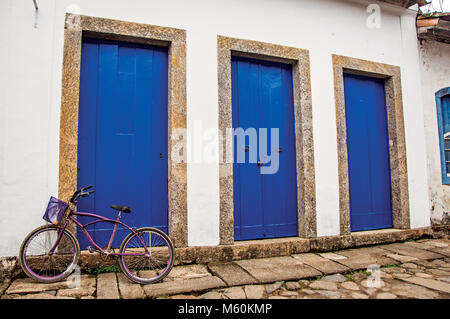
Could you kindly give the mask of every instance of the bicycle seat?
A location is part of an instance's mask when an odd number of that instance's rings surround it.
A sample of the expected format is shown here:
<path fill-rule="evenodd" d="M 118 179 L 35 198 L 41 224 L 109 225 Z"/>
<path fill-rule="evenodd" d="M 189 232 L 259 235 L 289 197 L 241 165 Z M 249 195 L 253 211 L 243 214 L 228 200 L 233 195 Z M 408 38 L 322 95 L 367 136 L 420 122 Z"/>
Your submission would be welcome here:
<path fill-rule="evenodd" d="M 114 205 L 110 205 L 110 207 L 116 210 L 121 211 L 125 213 L 129 213 L 131 212 L 131 208 L 127 206 Z"/>

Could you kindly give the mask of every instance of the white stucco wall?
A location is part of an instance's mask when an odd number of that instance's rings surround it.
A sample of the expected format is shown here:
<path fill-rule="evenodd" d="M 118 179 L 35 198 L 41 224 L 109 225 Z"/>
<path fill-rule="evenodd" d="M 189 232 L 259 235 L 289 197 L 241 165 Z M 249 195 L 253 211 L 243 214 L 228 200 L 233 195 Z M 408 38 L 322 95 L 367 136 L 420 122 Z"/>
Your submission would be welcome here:
<path fill-rule="evenodd" d="M 437 115 L 435 93 L 441 89 L 450 87 L 450 45 L 432 40 L 423 40 L 420 46 L 420 57 L 422 89 L 424 111 L 428 168 L 429 194 L 431 202 L 431 218 L 434 224 L 441 224 L 446 221 L 448 224 L 450 215 L 450 185 L 443 185 L 441 177 L 441 167 Z"/>
<path fill-rule="evenodd" d="M 247 39 L 307 49 L 310 53 L 317 199 L 317 230 L 319 236 L 339 234 L 337 155 L 334 89 L 331 53 L 401 66 L 410 194 L 411 226 L 416 227 L 429 225 L 429 204 L 427 188 L 425 146 L 419 64 L 414 22 L 415 12 L 382 5 L 380 28 L 367 28 L 366 21 L 370 14 L 365 11 L 370 2 L 327 0 L 245 0 L 193 1 L 171 0 L 160 1 L 138 0 L 129 1 L 111 0 L 38 0 L 39 7 L 38 26 L 34 29 L 34 8 L 31 1 L 1 0 L 0 5 L 0 144 L 0 256 L 16 255 L 22 240 L 29 231 L 43 223 L 41 217 L 49 196 L 57 194 L 58 178 L 59 112 L 60 106 L 64 16 L 68 5 L 77 4 L 81 14 L 185 29 L 187 34 L 187 125 L 190 132 L 200 123 L 204 128 L 218 128 L 217 35 Z M 188 245 L 215 245 L 219 243 L 219 204 L 218 163 L 188 163 Z M 193 155 L 198 149 L 190 148 L 187 153 Z"/>

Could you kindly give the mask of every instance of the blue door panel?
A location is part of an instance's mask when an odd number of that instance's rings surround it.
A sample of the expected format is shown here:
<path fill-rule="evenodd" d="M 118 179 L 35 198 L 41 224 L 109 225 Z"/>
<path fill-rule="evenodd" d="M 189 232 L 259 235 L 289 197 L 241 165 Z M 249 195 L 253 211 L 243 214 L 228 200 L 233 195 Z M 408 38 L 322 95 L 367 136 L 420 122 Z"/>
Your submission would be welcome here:
<path fill-rule="evenodd" d="M 233 128 L 255 128 L 257 135 L 260 128 L 266 128 L 268 143 L 266 151 L 268 155 L 279 151 L 279 146 L 284 150 L 279 153 L 279 170 L 274 174 L 261 174 L 261 167 L 255 161 L 251 162 L 250 157 L 253 150 L 256 155 L 256 161 L 264 162 L 263 166 L 269 166 L 265 158 L 260 157 L 259 148 L 249 144 L 249 139 L 240 142 L 235 137 L 234 144 L 235 150 L 233 183 L 234 187 L 234 210 L 235 240 L 296 236 L 298 232 L 295 153 L 295 140 L 294 135 L 292 83 L 291 67 L 287 65 L 250 59 L 232 57 L 232 82 Z M 271 145 L 271 128 L 279 128 L 279 145 Z M 245 163 L 238 163 L 237 150 L 250 147 L 256 148 L 245 151 Z"/>
<path fill-rule="evenodd" d="M 390 169 L 390 161 L 388 143 L 387 116 L 386 111 L 385 100 L 384 83 L 379 81 L 372 81 L 370 84 L 372 89 L 367 92 L 368 99 L 373 101 L 373 104 L 377 106 L 368 109 L 368 116 L 371 128 L 370 133 L 369 144 L 371 157 L 370 166 L 372 185 L 372 208 L 374 212 L 380 212 L 377 217 L 381 226 L 388 216 L 390 224 L 386 225 L 391 227 L 390 218 L 392 214 L 391 209 L 391 192 Z"/>
<path fill-rule="evenodd" d="M 147 194 L 149 198 L 154 196 L 160 200 L 148 200 L 149 211 L 154 212 L 150 217 L 150 223 L 168 234 L 168 166 L 167 162 L 168 156 L 168 107 L 168 55 L 166 50 L 153 50 L 153 58 L 156 62 L 152 63 L 153 67 L 153 76 L 158 76 L 152 80 L 153 87 L 150 99 L 154 103 L 150 109 L 150 124 L 149 139 L 142 135 L 139 139 L 149 141 L 148 148 L 151 152 L 149 155 L 150 161 L 150 166 L 148 166 L 148 173 L 150 176 L 150 188 Z M 148 63 L 149 58 L 142 55 L 141 64 Z M 144 92 L 148 90 L 145 85 L 139 85 L 140 92 Z M 141 70 L 140 77 L 148 76 Z M 155 212 L 164 212 L 164 214 L 158 214 Z M 144 115 L 141 116 L 145 119 Z"/>
<path fill-rule="evenodd" d="M 98 80 L 98 72 L 93 70 L 98 70 L 98 57 L 99 55 L 98 44 L 95 42 L 84 41 L 81 53 L 81 71 L 79 103 L 79 120 L 83 119 L 83 129 L 81 129 L 81 124 L 79 121 L 78 140 L 78 162 L 77 166 L 84 168 L 82 175 L 78 173 L 78 186 L 83 185 L 95 185 L 95 165 L 91 164 L 95 162 L 96 146 L 95 140 L 97 135 L 91 133 L 96 131 L 97 120 L 96 115 Z M 95 211 L 95 196 L 90 196 L 81 200 L 78 206 L 79 210 L 91 212 Z M 89 245 L 88 241 L 83 235 L 77 236 L 82 248 L 84 248 Z M 91 225 L 88 230 L 95 231 L 97 225 Z M 88 222 L 88 219 L 84 219 L 84 222 Z"/>
<path fill-rule="evenodd" d="M 250 137 L 245 137 L 244 141 L 235 140 L 235 148 L 241 150 L 248 146 L 243 163 L 239 163 L 238 152 L 234 152 L 235 156 L 234 161 L 234 206 L 235 226 L 235 237 L 237 240 L 242 239 L 259 238 L 263 236 L 263 220 L 262 209 L 261 176 L 256 168 L 256 163 L 250 164 L 250 157 L 253 152 L 257 153 L 257 149 L 250 148 Z M 258 127 L 259 119 L 259 113 L 254 111 L 257 107 L 260 93 L 259 82 L 259 67 L 250 63 L 244 62 L 238 66 L 235 62 L 232 65 L 232 82 L 235 83 L 239 79 L 240 88 L 233 90 L 233 100 L 241 102 L 238 104 L 233 104 L 237 107 L 233 114 L 233 128 L 239 127 L 245 130 Z M 253 165 L 253 169 L 247 167 Z"/>
<path fill-rule="evenodd" d="M 279 156 L 279 166 L 277 174 L 267 174 L 261 175 L 262 179 L 262 192 L 264 200 L 264 218 L 266 237 L 297 236 L 297 210 L 295 154 L 295 147 L 293 113 L 293 103 L 291 86 L 286 83 L 292 83 L 291 72 L 290 68 L 276 65 L 263 65 L 261 68 L 261 93 L 262 119 L 260 127 L 264 128 L 268 128 L 268 153 L 274 154 L 276 151 Z M 271 133 L 270 128 L 279 128 L 279 145 L 272 145 Z M 279 153 L 279 147 L 283 149 Z M 258 159 L 264 162 L 263 158 Z M 263 164 L 266 166 L 270 164 Z"/>
<path fill-rule="evenodd" d="M 347 145 L 349 174 L 351 231 L 387 228 L 392 227 L 392 214 L 390 168 L 390 162 L 388 142 L 387 117 L 385 100 L 384 80 L 355 75 L 344 74 L 347 134 Z"/>
<path fill-rule="evenodd" d="M 129 214 L 122 214 L 122 222 L 137 227 L 150 226 L 157 227 L 166 232 L 168 223 L 167 212 L 168 207 L 167 188 L 167 49 L 113 41 L 83 39 L 80 87 L 78 157 L 78 187 L 93 184 L 96 192 L 90 197 L 79 201 L 78 206 L 79 211 L 93 212 L 114 219 L 118 213 L 110 208 L 110 204 L 129 205 L 133 211 Z M 88 227 L 94 239 L 102 246 L 107 246 L 111 234 L 112 224 L 101 223 Z M 128 230 L 119 227 L 112 247 L 118 247 Z M 81 245 L 84 249 L 90 244 L 83 236 L 79 236 Z M 85 224 L 90 219 L 81 217 L 80 221 Z"/>
<path fill-rule="evenodd" d="M 114 125 L 116 118 L 116 106 L 117 78 L 118 46 L 114 43 L 99 43 L 99 81 L 97 111 L 97 128 L 91 133 L 96 135 L 96 156 L 94 165 L 96 171 L 94 184 L 95 188 L 96 213 L 99 213 L 110 218 L 114 218 L 114 213 L 111 208 L 107 208 L 112 204 L 111 200 L 118 200 L 118 190 L 116 190 L 116 180 L 119 167 L 118 154 L 110 154 L 119 152 L 115 142 L 116 137 L 114 133 L 115 129 Z M 111 225 L 105 223 L 101 223 L 96 225 L 94 236 L 95 241 L 105 247 L 108 243 L 108 235 Z M 79 126 L 83 130 L 83 119 L 80 119 Z M 80 167 L 79 175 L 83 175 L 84 168 Z M 79 208 L 82 209 L 82 204 L 83 200 L 81 198 Z M 117 238 L 121 237 L 119 232 Z M 85 154 L 78 154 L 81 157 Z M 79 187 L 84 186 L 80 184 Z"/>

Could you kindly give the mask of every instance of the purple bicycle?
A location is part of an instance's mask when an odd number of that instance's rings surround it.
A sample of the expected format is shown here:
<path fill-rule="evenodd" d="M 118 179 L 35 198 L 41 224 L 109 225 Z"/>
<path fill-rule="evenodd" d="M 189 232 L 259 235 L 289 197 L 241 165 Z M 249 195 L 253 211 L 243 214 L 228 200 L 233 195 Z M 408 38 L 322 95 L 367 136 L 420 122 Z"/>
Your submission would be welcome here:
<path fill-rule="evenodd" d="M 94 248 L 89 248 L 90 253 L 96 251 L 103 255 L 118 256 L 120 268 L 129 280 L 142 284 L 156 283 L 166 277 L 173 267 L 174 259 L 174 249 L 173 244 L 169 237 L 159 229 L 148 227 L 134 229 L 119 221 L 122 213 L 130 213 L 131 209 L 126 206 L 110 205 L 119 212 L 116 220 L 109 219 L 99 215 L 75 211 L 77 200 L 81 197 L 86 197 L 95 191 L 87 191 L 93 186 L 87 186 L 76 191 L 67 203 L 51 196 L 47 209 L 43 218 L 51 224 L 45 225 L 34 230 L 26 237 L 21 246 L 19 256 L 20 265 L 26 274 L 37 281 L 50 283 L 62 280 L 69 276 L 74 270 L 80 256 L 80 248 L 79 243 L 75 236 L 69 231 L 68 226 L 70 221 L 76 224 L 83 232 Z M 102 248 L 93 240 L 86 227 L 100 222 L 106 222 L 114 224 L 109 243 L 106 248 Z M 118 225 L 123 226 L 130 231 L 121 244 L 118 252 L 114 252 L 111 247 Z M 75 218 L 77 216 L 87 216 L 96 219 L 83 225 Z"/>

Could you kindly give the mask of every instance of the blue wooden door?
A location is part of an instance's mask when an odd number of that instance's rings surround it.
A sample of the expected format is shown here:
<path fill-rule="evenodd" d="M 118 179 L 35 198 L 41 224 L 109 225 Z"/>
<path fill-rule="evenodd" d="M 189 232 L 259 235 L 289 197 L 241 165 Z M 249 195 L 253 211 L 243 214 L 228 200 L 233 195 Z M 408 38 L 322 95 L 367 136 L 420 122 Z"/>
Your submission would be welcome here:
<path fill-rule="evenodd" d="M 291 66 L 283 64 L 244 58 L 232 57 L 232 116 L 234 129 L 240 128 L 250 134 L 243 141 L 235 137 L 234 144 L 233 191 L 234 197 L 234 232 L 236 240 L 297 236 L 298 233 L 295 136 L 294 131 L 294 111 L 292 85 L 292 73 Z M 269 154 L 278 153 L 278 170 L 272 174 L 262 174 L 261 169 L 265 166 L 274 165 L 263 158 L 265 153 Z M 259 133 L 261 128 L 267 128 L 267 152 L 260 153 L 261 142 Z M 278 145 L 272 143 L 272 128 L 278 129 L 279 135 Z M 258 140 L 256 145 L 250 141 L 251 129 L 256 129 Z M 242 164 L 238 162 L 238 150 L 245 150 L 245 160 Z M 252 158 L 252 154 L 256 154 L 256 160 Z"/>
<path fill-rule="evenodd" d="M 84 39 L 82 45 L 79 111 L 78 153 L 78 187 L 94 185 L 95 193 L 88 198 L 79 199 L 78 210 L 84 212 L 93 212 L 114 219 L 118 213 L 110 208 L 110 204 L 129 205 L 133 211 L 129 214 L 122 214 L 122 221 L 131 226 L 155 226 L 168 233 L 168 182 L 167 177 L 168 131 L 167 127 L 168 119 L 167 105 L 168 81 L 167 50 L 162 48 L 112 41 Z M 99 244 L 106 246 L 112 229 L 112 224 L 101 223 L 90 226 L 89 230 Z M 119 227 L 113 246 L 118 247 L 127 232 Z M 80 235 L 80 245 L 84 248 L 90 244 Z M 89 218 L 80 218 L 80 222 L 88 222 Z"/>
<path fill-rule="evenodd" d="M 349 173 L 351 231 L 357 231 L 374 229 L 389 228 L 393 227 L 392 220 L 391 185 L 386 103 L 384 85 L 384 80 L 356 75 L 344 74 L 344 82 L 347 134 L 348 167 Z"/>

